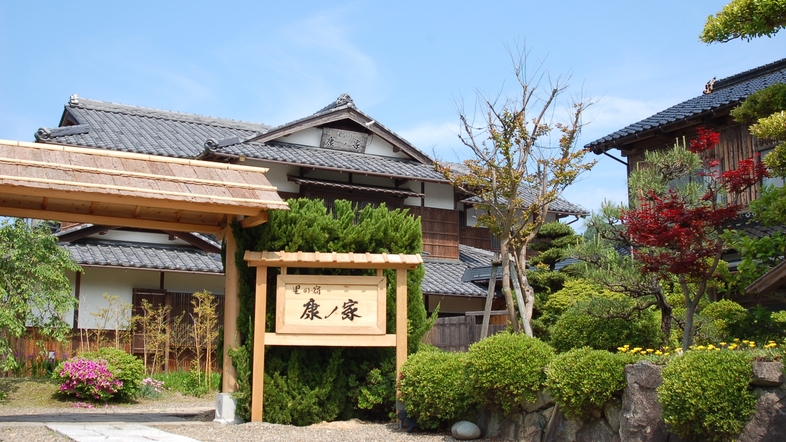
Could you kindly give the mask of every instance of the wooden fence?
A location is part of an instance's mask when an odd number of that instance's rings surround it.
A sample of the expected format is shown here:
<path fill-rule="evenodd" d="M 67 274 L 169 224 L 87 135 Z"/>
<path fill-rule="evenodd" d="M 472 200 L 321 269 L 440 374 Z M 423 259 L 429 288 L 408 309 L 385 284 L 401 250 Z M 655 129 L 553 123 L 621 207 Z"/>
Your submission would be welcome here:
<path fill-rule="evenodd" d="M 471 344 L 480 340 L 482 325 L 482 312 L 467 312 L 466 316 L 461 316 L 438 318 L 430 330 L 423 338 L 421 342 L 433 345 L 445 351 L 459 352 L 460 351 L 467 351 Z M 507 328 L 507 311 L 492 311 L 492 314 L 488 332 L 489 336 L 499 332 Z"/>

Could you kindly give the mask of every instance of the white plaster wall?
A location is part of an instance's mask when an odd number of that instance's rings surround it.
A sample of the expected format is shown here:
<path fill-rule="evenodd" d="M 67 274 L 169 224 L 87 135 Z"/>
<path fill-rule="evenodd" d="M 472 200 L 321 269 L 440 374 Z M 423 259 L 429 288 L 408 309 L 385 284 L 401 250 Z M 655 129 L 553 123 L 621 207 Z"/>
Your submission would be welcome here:
<path fill-rule="evenodd" d="M 102 240 L 122 241 L 165 245 L 172 245 L 189 246 L 187 242 L 178 239 L 170 240 L 168 234 L 160 233 L 132 232 L 112 230 L 103 235 L 97 234 L 90 237 Z"/>
<path fill-rule="evenodd" d="M 425 206 L 427 207 L 454 210 L 454 188 L 449 184 L 434 183 L 426 182 L 425 185 Z"/>
<path fill-rule="evenodd" d="M 406 159 L 410 159 L 410 157 L 402 151 L 394 152 L 393 145 L 384 140 L 380 137 L 372 133 L 370 141 L 366 148 L 366 154 L 378 155 L 383 156 Z"/>
<path fill-rule="evenodd" d="M 291 175 L 295 176 L 298 175 L 299 168 L 294 166 L 290 166 L 282 164 L 248 160 L 243 165 L 267 168 L 269 170 L 265 174 L 265 176 L 272 185 L 277 188 L 278 191 L 295 193 L 299 192 L 299 187 L 296 183 L 288 181 L 287 176 Z"/>
<path fill-rule="evenodd" d="M 81 278 L 80 299 L 79 307 L 80 311 L 78 328 L 95 328 L 97 322 L 95 316 L 90 313 L 98 313 L 101 308 L 110 306 L 108 302 L 103 295 L 117 295 L 120 301 L 127 303 L 132 303 L 132 288 L 150 288 L 157 289 L 159 285 L 159 273 L 155 271 L 148 271 L 89 267 L 83 267 L 84 273 Z M 115 324 L 111 323 L 107 326 L 113 329 Z"/>
<path fill-rule="evenodd" d="M 133 288 L 156 289 L 160 287 L 160 271 L 105 268 L 95 267 L 83 267 L 84 273 L 81 278 L 79 328 L 95 328 L 97 322 L 95 316 L 90 313 L 98 313 L 101 308 L 108 307 L 110 303 L 104 298 L 104 294 L 117 295 L 122 302 L 132 303 Z M 203 290 L 207 290 L 215 294 L 224 294 L 224 275 L 213 275 L 171 272 L 166 271 L 164 289 L 175 292 L 195 292 Z M 69 279 L 75 288 L 75 276 L 71 273 Z M 65 318 L 69 323 L 73 323 L 73 313 Z M 107 326 L 114 329 L 114 322 Z"/>
<path fill-rule="evenodd" d="M 476 226 L 477 225 L 477 221 L 478 211 L 473 207 L 467 207 L 466 210 L 466 222 L 467 226 L 472 227 Z"/>
<path fill-rule="evenodd" d="M 281 137 L 274 140 L 279 142 L 312 146 L 319 146 L 321 142 L 322 132 L 321 128 L 308 128 L 287 136 Z"/>

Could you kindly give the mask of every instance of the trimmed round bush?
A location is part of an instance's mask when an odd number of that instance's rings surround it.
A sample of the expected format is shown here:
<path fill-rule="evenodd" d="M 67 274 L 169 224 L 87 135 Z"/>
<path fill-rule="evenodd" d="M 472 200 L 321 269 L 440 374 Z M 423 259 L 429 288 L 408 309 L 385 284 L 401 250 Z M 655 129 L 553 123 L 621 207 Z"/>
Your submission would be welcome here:
<path fill-rule="evenodd" d="M 736 337 L 729 335 L 729 329 L 730 325 L 738 323 L 746 317 L 747 313 L 746 309 L 739 304 L 733 301 L 725 299 L 710 303 L 699 312 L 699 317 L 707 319 L 711 321 L 715 341 L 721 341 Z"/>
<path fill-rule="evenodd" d="M 613 351 L 617 348 L 626 344 L 644 348 L 656 348 L 659 342 L 659 325 L 652 310 L 632 311 L 636 302 L 628 297 L 597 297 L 579 303 L 565 311 L 551 329 L 550 343 L 559 353 L 587 346 L 595 349 Z"/>
<path fill-rule="evenodd" d="M 469 389 L 466 382 L 465 366 L 467 353 L 450 353 L 437 350 L 418 351 L 408 358 L 401 370 L 400 389 L 400 400 L 404 402 L 407 415 L 416 420 L 419 426 L 426 429 L 434 429 L 462 418 L 473 404 Z"/>
<path fill-rule="evenodd" d="M 584 347 L 560 354 L 551 363 L 546 370 L 547 380 L 546 385 L 555 401 L 566 414 L 573 417 L 581 417 L 586 415 L 593 409 L 599 409 L 617 393 L 626 387 L 624 371 L 625 366 L 636 361 L 636 357 L 626 353 L 620 353 L 614 354 L 604 350 L 595 350 L 589 347 Z"/>
<path fill-rule="evenodd" d="M 554 349 L 539 339 L 520 334 L 499 333 L 471 345 L 468 352 L 467 368 L 468 378 L 474 396 L 479 404 L 501 410 L 507 414 L 520 410 L 523 404 L 535 402 L 538 393 L 543 387 L 546 377 L 544 369 L 555 357 Z"/>
<path fill-rule="evenodd" d="M 749 384 L 752 379 L 752 360 L 745 352 L 726 350 L 718 351 L 690 351 L 675 359 L 662 369 L 663 383 L 657 389 L 658 399 L 663 408 L 663 417 L 671 430 L 686 440 L 715 442 L 727 441 L 738 435 L 746 422 L 755 410 L 756 397 L 749 391 Z"/>
<path fill-rule="evenodd" d="M 145 373 L 145 369 L 142 361 L 138 358 L 122 350 L 111 347 L 103 347 L 96 352 L 84 353 L 82 356 L 87 359 L 97 360 L 102 359 L 107 362 L 107 367 L 117 380 L 121 381 L 122 385 L 113 397 L 122 400 L 132 400 L 138 396 L 140 387 Z"/>

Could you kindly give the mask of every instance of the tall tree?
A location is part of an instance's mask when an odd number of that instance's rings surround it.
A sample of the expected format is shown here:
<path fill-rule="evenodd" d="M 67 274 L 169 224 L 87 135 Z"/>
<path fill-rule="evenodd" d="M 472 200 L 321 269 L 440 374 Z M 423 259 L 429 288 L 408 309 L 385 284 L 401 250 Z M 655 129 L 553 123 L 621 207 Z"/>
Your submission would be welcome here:
<path fill-rule="evenodd" d="M 0 369 L 8 370 L 14 367 L 15 361 L 10 339 L 24 336 L 28 327 L 35 327 L 42 335 L 63 341 L 71 326 L 63 318 L 74 307 L 75 300 L 65 271 L 82 271 L 67 251 L 57 246 L 57 242 L 46 223 L 31 227 L 19 218 L 12 221 L 0 221 Z"/>
<path fill-rule="evenodd" d="M 582 114 L 593 103 L 573 97 L 563 123 L 553 117 L 568 88 L 568 79 L 560 76 L 552 80 L 540 67 L 529 72 L 527 64 L 528 52 L 520 50 L 512 56 L 518 94 L 507 99 L 493 98 L 478 92 L 475 113 L 469 114 L 459 105 L 460 127 L 459 139 L 470 149 L 474 157 L 464 162 L 469 173 L 456 173 L 443 167 L 443 171 L 456 187 L 474 196 L 474 204 L 479 213 L 478 224 L 489 228 L 491 233 L 499 237 L 503 264 L 515 259 L 518 276 L 525 294 L 521 320 L 526 334 L 532 336 L 531 321 L 535 293 L 527 282 L 527 248 L 546 219 L 549 207 L 580 174 L 593 166 L 595 161 L 584 161 L 585 151 L 577 148 L 577 138 L 582 126 Z M 514 331 L 520 330 L 511 291 L 510 266 L 503 265 L 503 291 Z M 560 135 L 556 142 L 551 135 L 554 130 Z M 542 87 L 542 82 L 548 78 L 548 87 Z"/>
<path fill-rule="evenodd" d="M 674 277 L 684 297 L 686 309 L 682 346 L 685 351 L 692 344 L 694 315 L 699 303 L 714 280 L 726 245 L 724 230 L 740 209 L 739 198 L 742 193 L 759 182 L 766 173 L 764 166 L 753 158 L 740 160 L 735 170 L 719 171 L 720 161 L 713 153 L 719 140 L 718 133 L 699 128 L 697 138 L 690 141 L 689 147 L 683 142 L 666 151 L 646 151 L 644 166 L 632 173 L 629 179 L 629 187 L 635 203 L 632 207 L 619 209 L 616 219 L 611 218 L 607 228 L 614 229 L 616 236 L 632 246 L 633 256 L 644 275 L 648 275 L 662 281 Z"/>

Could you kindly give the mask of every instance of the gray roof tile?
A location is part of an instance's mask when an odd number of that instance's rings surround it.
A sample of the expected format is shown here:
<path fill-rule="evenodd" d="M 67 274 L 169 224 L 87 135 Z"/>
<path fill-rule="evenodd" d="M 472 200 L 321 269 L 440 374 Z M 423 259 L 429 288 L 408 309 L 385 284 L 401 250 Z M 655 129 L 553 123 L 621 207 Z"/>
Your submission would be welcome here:
<path fill-rule="evenodd" d="M 459 253 L 460 259 L 456 261 L 424 259 L 424 265 L 426 272 L 421 288 L 424 294 L 437 295 L 479 297 L 487 297 L 488 286 L 469 282 L 462 282 L 462 277 L 467 269 L 471 268 L 491 265 L 492 252 L 464 245 L 459 245 Z"/>
<path fill-rule="evenodd" d="M 671 107 L 645 119 L 627 126 L 606 136 L 585 145 L 586 148 L 598 153 L 603 152 L 614 147 L 615 143 L 627 137 L 638 135 L 649 130 L 657 129 L 664 125 L 710 112 L 726 105 L 739 103 L 753 93 L 776 83 L 786 83 L 786 58 L 778 61 L 716 81 L 711 93 L 701 95 Z"/>
<path fill-rule="evenodd" d="M 220 255 L 207 253 L 190 248 L 110 241 L 100 241 L 87 240 L 71 243 L 66 243 L 59 245 L 69 251 L 71 255 L 81 266 L 103 266 L 148 269 L 195 272 L 222 274 L 223 270 Z"/>

